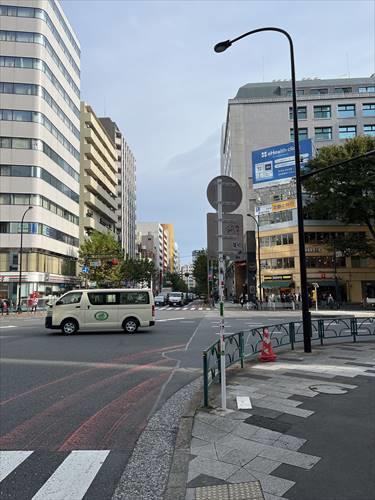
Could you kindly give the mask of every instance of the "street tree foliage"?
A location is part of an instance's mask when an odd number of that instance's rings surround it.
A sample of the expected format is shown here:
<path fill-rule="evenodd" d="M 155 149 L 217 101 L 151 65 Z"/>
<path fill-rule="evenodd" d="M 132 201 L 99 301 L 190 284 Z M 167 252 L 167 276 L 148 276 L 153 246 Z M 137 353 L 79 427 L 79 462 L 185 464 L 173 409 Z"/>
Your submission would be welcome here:
<path fill-rule="evenodd" d="M 104 287 L 109 285 L 118 286 L 120 280 L 120 276 L 119 272 L 120 268 L 119 263 L 123 257 L 123 253 L 120 244 L 112 233 L 102 233 L 94 230 L 84 241 L 81 245 L 79 251 L 79 263 L 81 267 L 86 266 L 88 269 L 88 273 L 80 272 L 80 278 L 85 281 L 96 282 L 98 287 Z"/>
<path fill-rule="evenodd" d="M 148 259 L 134 259 L 127 256 L 121 264 L 120 268 L 120 272 L 121 280 L 126 282 L 129 286 L 133 286 L 137 284 L 142 282 L 146 282 L 149 289 L 152 285 L 155 279 L 156 271 L 154 262 Z"/>
<path fill-rule="evenodd" d="M 204 249 L 200 250 L 196 259 L 194 263 L 193 270 L 193 275 L 195 279 L 196 283 L 196 290 L 199 295 L 207 295 L 207 251 Z"/>
<path fill-rule="evenodd" d="M 364 157 L 317 174 L 306 179 L 303 184 L 305 189 L 310 195 L 306 207 L 306 212 L 309 218 L 336 220 L 346 224 L 359 224 L 367 227 L 369 231 L 369 236 L 358 237 L 358 232 L 354 235 L 347 234 L 338 236 L 334 243 L 334 247 L 347 255 L 375 256 L 375 155 Z M 307 167 L 311 172 L 360 155 L 375 150 L 375 138 L 368 136 L 359 136 L 349 140 L 343 144 L 330 146 L 321 148 L 314 159 L 310 161 Z"/>
<path fill-rule="evenodd" d="M 178 273 L 173 273 L 169 272 L 165 274 L 163 286 L 172 288 L 172 291 L 181 292 L 187 292 L 187 286 L 185 282 L 182 278 Z"/>

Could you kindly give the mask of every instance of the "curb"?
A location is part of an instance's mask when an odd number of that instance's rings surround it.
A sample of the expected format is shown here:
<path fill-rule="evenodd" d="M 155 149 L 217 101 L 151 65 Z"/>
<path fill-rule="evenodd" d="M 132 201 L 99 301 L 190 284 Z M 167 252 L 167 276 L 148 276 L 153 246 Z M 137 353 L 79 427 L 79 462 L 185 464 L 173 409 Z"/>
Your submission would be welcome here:
<path fill-rule="evenodd" d="M 167 499 L 172 500 L 184 500 L 188 469 L 191 431 L 195 412 L 195 406 L 201 401 L 202 377 L 198 377 L 171 396 L 162 407 L 150 420 L 138 439 L 131 456 L 123 472 L 111 500 L 163 500 Z"/>

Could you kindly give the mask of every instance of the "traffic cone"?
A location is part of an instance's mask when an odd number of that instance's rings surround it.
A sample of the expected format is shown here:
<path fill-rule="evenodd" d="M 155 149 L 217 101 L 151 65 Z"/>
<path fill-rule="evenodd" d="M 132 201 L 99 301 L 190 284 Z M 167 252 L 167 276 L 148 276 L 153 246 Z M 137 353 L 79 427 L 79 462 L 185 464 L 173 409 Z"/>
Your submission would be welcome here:
<path fill-rule="evenodd" d="M 267 328 L 263 328 L 263 332 L 262 349 L 261 353 L 259 357 L 259 360 L 263 362 L 268 362 L 275 361 L 276 359 L 276 355 L 273 350 L 269 332 Z"/>

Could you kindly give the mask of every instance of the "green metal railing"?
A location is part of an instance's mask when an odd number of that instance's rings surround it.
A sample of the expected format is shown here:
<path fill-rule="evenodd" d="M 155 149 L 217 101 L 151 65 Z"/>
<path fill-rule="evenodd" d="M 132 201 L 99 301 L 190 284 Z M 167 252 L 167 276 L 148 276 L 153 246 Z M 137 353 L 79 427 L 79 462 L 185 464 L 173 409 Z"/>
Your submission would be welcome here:
<path fill-rule="evenodd" d="M 263 330 L 267 328 L 269 333 L 273 349 L 289 345 L 293 351 L 296 344 L 303 342 L 303 324 L 301 320 L 296 322 L 282 323 L 255 328 L 225 336 L 226 368 L 238 362 L 243 369 L 245 359 L 255 355 L 261 351 L 263 336 Z M 345 318 L 316 319 L 312 320 L 312 343 L 319 343 L 322 347 L 328 339 L 352 337 L 354 343 L 359 337 L 375 335 L 375 318 L 369 317 Z M 209 386 L 215 379 L 220 378 L 220 344 L 219 340 L 203 351 L 203 374 L 204 406 L 208 407 L 208 394 Z"/>

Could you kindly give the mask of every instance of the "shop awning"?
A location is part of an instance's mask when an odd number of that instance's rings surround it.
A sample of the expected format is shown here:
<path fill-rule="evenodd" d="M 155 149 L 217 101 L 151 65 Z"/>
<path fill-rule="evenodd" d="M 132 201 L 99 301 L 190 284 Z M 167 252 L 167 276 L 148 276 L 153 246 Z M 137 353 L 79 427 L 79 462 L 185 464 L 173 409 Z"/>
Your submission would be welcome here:
<path fill-rule="evenodd" d="M 262 288 L 266 288 L 264 289 L 271 288 L 290 288 L 289 284 L 290 286 L 291 281 L 273 280 L 268 280 L 270 281 L 266 281 L 262 282 Z"/>

